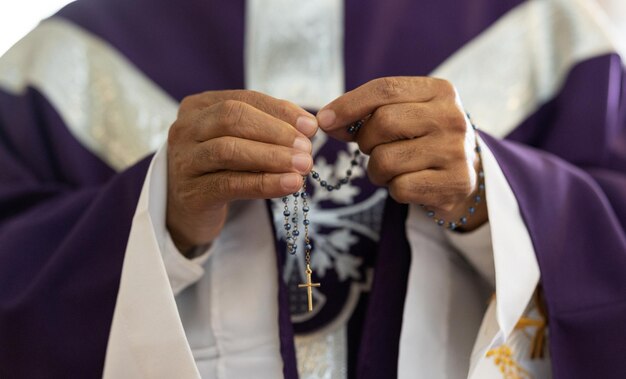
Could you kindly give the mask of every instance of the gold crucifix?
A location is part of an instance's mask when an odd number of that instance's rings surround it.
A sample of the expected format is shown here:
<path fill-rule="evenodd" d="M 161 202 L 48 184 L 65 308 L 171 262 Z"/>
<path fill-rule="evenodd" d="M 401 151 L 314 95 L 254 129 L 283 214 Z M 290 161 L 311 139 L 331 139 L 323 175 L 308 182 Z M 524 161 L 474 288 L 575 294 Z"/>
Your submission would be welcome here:
<path fill-rule="evenodd" d="M 298 287 L 301 288 L 307 288 L 308 302 L 308 310 L 310 313 L 313 309 L 312 298 L 312 287 L 321 287 L 321 283 L 312 283 L 312 277 L 311 279 L 312 271 L 309 264 L 307 262 L 305 274 L 306 272 L 306 279 L 307 283 L 299 284 Z"/>

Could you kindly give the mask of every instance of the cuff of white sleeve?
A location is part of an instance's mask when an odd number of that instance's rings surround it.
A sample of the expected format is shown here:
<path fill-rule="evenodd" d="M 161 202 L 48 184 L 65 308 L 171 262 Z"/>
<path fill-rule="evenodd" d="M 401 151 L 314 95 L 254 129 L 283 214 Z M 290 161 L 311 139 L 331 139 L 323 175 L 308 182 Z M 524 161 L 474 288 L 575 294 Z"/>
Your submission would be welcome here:
<path fill-rule="evenodd" d="M 475 269 L 490 285 L 493 288 L 495 288 L 495 270 L 492 245 L 491 232 L 491 228 L 488 222 L 476 229 L 470 232 L 460 233 L 446 230 L 445 234 L 447 239 L 456 250 L 460 252 Z"/>
<path fill-rule="evenodd" d="M 195 248 L 196 250 L 191 259 L 186 258 L 175 245 L 169 233 L 166 233 L 162 255 L 163 261 L 173 293 L 176 295 L 189 286 L 195 283 L 204 275 L 205 271 L 203 265 L 209 257 L 214 249 L 209 246 L 200 246 Z"/>

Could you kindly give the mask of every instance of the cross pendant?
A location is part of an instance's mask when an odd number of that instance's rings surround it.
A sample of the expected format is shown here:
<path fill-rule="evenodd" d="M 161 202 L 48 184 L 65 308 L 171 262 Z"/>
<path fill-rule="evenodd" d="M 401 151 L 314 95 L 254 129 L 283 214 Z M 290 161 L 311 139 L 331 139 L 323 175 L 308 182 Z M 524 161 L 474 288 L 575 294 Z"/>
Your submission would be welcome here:
<path fill-rule="evenodd" d="M 307 289 L 308 301 L 308 310 L 310 313 L 313 309 L 312 298 L 312 287 L 321 287 L 321 283 L 312 283 L 312 277 L 311 279 L 312 271 L 308 263 L 307 262 L 305 274 L 306 272 L 306 283 L 300 284 L 297 286 L 300 288 L 305 288 Z"/>

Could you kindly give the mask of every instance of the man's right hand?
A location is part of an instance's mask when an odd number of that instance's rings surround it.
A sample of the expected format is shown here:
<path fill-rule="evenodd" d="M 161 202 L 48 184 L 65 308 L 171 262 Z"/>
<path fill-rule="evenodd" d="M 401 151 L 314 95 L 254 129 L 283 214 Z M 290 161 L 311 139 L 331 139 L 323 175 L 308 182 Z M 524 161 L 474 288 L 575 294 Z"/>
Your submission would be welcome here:
<path fill-rule="evenodd" d="M 225 223 L 229 201 L 241 199 L 263 199 L 286 196 L 299 190 L 302 184 L 302 175 L 308 174 L 312 168 L 311 143 L 309 139 L 317 130 L 316 118 L 295 104 L 253 91 L 236 90 L 207 92 L 185 98 L 180 105 L 177 119 L 170 129 L 168 139 L 168 179 L 167 226 L 175 244 L 183 253 L 195 246 L 207 244 L 215 239 Z"/>

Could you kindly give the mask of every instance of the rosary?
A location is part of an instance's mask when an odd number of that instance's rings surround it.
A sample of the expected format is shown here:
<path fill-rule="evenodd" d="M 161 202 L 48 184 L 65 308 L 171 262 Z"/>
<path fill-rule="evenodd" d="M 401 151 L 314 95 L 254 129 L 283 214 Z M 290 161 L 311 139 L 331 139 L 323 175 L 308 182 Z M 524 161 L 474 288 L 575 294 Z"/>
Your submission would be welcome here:
<path fill-rule="evenodd" d="M 298 288 L 306 288 L 308 300 L 308 311 L 313 312 L 313 295 L 312 288 L 321 287 L 321 283 L 314 283 L 312 279 L 311 258 L 311 253 L 313 249 L 309 235 L 310 221 L 308 217 L 310 209 L 308 201 L 310 195 L 307 191 L 307 176 L 303 176 L 303 185 L 300 191 L 294 193 L 290 196 L 286 196 L 281 199 L 284 205 L 283 215 L 284 219 L 285 240 L 287 245 L 287 252 L 292 255 L 296 254 L 300 237 L 299 222 L 299 205 L 301 204 L 305 261 L 305 271 L 306 283 L 299 284 Z M 476 207 L 482 200 L 482 194 L 485 189 L 480 149 L 476 136 L 475 149 L 479 159 L 478 186 L 478 194 L 474 195 L 473 205 L 468 208 L 468 213 L 460 217 L 455 221 L 446 221 L 438 217 L 434 211 L 428 210 L 426 206 L 422 204 L 419 205 L 426 210 L 426 215 L 441 227 L 446 227 L 450 230 L 455 230 L 460 226 L 465 225 L 469 217 L 475 213 Z M 311 178 L 319 184 L 321 188 L 329 191 L 340 190 L 342 185 L 349 184 L 353 168 L 359 164 L 360 152 L 357 148 L 353 153 L 350 165 L 344 176 L 333 185 L 321 177 L 314 169 L 310 173 Z M 347 132 L 353 135 L 357 133 L 364 124 L 364 120 L 359 120 L 348 127 Z M 468 115 L 471 125 L 475 132 L 477 128 Z M 290 198 L 293 198 L 292 208 L 290 211 Z"/>

